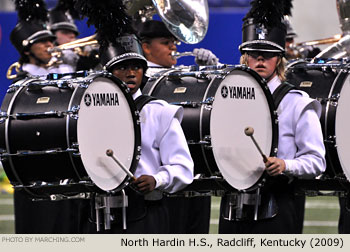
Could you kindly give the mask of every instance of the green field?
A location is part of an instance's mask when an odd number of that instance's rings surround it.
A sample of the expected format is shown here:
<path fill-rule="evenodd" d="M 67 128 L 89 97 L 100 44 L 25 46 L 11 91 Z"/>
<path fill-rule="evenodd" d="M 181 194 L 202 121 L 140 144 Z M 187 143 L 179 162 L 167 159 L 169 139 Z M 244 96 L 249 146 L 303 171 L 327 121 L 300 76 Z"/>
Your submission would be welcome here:
<path fill-rule="evenodd" d="M 319 196 L 315 197 L 307 197 L 306 206 L 304 226 L 304 233 L 323 234 L 333 234 L 337 233 L 337 227 L 339 212 L 338 198 L 331 196 Z M 6 194 L 0 194 L 0 234 L 14 234 L 14 226 L 13 203 L 12 195 Z M 210 233 L 216 234 L 218 229 L 218 223 L 220 199 L 219 197 L 212 197 L 212 209 L 211 220 Z"/>

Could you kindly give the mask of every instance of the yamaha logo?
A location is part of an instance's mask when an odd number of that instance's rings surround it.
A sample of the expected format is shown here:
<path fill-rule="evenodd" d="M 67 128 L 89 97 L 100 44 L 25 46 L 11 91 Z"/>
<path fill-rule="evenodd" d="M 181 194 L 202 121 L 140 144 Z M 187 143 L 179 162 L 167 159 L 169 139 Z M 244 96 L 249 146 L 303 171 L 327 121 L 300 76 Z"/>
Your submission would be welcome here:
<path fill-rule="evenodd" d="M 224 85 L 221 89 L 221 94 L 223 98 L 227 98 L 228 94 L 228 88 Z"/>
<path fill-rule="evenodd" d="M 84 101 L 85 105 L 89 107 L 91 104 L 91 100 L 92 102 L 90 94 L 85 94 L 84 99 Z"/>
<path fill-rule="evenodd" d="M 84 101 L 85 105 L 89 107 L 90 106 L 119 106 L 119 104 L 118 93 L 91 93 L 93 94 L 86 93 L 84 97 Z"/>
<path fill-rule="evenodd" d="M 228 86 L 228 87 L 224 85 L 221 89 L 221 94 L 223 98 L 240 99 L 255 100 L 255 91 L 254 87 L 250 87 L 232 86 Z"/>

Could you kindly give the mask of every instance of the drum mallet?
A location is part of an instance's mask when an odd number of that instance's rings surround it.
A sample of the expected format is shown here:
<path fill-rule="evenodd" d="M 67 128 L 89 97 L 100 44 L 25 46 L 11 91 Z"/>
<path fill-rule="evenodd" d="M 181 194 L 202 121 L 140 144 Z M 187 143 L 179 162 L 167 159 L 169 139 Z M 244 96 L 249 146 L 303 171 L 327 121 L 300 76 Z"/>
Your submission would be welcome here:
<path fill-rule="evenodd" d="M 266 156 L 262 151 L 258 144 L 253 136 L 254 132 L 254 129 L 251 127 L 246 127 L 244 131 L 247 136 L 250 136 L 253 142 L 257 148 L 260 154 L 262 155 L 264 163 L 266 163 L 268 161 Z"/>
<path fill-rule="evenodd" d="M 112 158 L 122 169 L 131 179 L 135 181 L 136 179 L 136 178 L 122 163 L 117 159 L 115 155 L 113 155 L 113 150 L 109 149 L 107 149 L 106 154 L 108 156 Z"/>

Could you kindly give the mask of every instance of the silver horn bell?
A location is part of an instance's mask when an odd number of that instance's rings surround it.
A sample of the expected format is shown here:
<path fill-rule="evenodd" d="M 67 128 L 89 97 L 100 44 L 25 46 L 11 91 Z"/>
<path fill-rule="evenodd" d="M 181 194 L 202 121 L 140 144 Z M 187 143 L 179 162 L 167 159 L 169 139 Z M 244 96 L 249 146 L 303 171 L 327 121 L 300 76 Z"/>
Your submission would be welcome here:
<path fill-rule="evenodd" d="M 192 44 L 196 44 L 203 40 L 207 32 L 209 21 L 209 12 L 207 0 L 123 0 L 126 7 L 126 12 L 135 19 L 140 19 L 144 21 L 147 19 L 151 19 L 156 10 L 168 29 L 174 36 L 185 43 Z"/>

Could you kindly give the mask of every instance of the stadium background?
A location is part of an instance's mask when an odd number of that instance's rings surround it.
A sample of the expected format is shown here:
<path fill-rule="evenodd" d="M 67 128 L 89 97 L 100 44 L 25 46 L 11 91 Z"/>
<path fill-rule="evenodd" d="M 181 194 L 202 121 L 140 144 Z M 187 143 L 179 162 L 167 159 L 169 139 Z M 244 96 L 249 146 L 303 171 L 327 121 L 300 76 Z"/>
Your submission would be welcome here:
<path fill-rule="evenodd" d="M 209 25 L 207 34 L 203 41 L 198 44 L 190 45 L 182 43 L 178 48 L 179 52 L 188 51 L 202 47 L 212 50 L 219 58 L 221 63 L 230 64 L 238 64 L 240 54 L 237 48 L 241 41 L 241 35 L 242 19 L 249 9 L 249 4 L 250 0 L 208 0 L 209 7 Z M 327 38 L 340 33 L 339 22 L 336 6 L 336 0 L 294 0 L 291 20 L 293 27 L 298 35 L 295 42 L 302 42 L 311 40 Z M 339 213 L 339 209 L 338 202 L 336 197 L 308 197 L 307 201 L 304 228 L 304 233 L 337 233 L 337 221 Z M 0 7 L 0 100 L 2 100 L 10 83 L 6 78 L 6 72 L 9 66 L 18 60 L 18 53 L 9 41 L 9 34 L 16 24 L 17 20 L 17 14 L 14 10 L 13 4 L 11 0 L 2 0 Z M 0 233 L 14 233 L 14 223 L 12 195 L 0 190 Z M 217 229 L 219 202 L 219 198 L 215 197 L 213 199 L 211 227 L 210 233 L 216 233 Z M 79 38 L 85 37 L 94 34 L 95 28 L 87 26 L 85 20 L 75 22 L 80 32 Z M 184 57 L 179 60 L 179 64 L 190 65 L 194 63 L 193 57 Z M 50 8 L 56 5 L 56 0 L 46 0 L 47 6 Z"/>

